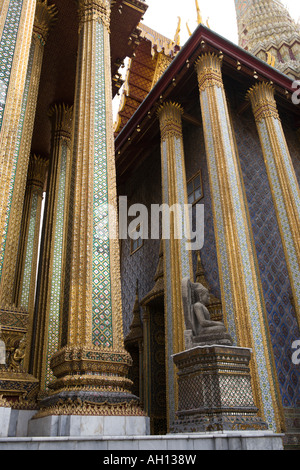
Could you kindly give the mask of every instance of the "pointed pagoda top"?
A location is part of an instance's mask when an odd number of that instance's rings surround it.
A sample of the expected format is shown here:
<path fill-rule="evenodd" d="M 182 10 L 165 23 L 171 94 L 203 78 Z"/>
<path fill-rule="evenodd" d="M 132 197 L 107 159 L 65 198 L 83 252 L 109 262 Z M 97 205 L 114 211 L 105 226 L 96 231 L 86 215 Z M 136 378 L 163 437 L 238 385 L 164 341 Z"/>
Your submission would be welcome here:
<path fill-rule="evenodd" d="M 280 0 L 235 0 L 235 4 L 237 20 L 238 30 L 239 45 L 261 59 L 266 60 L 270 59 L 270 53 L 274 59 L 268 63 L 274 66 L 284 73 L 289 74 L 290 70 L 295 70 L 292 74 L 292 78 L 298 78 L 297 74 L 300 70 L 300 55 L 299 51 L 300 41 L 300 34 L 299 25 L 292 18 L 287 9 Z"/>

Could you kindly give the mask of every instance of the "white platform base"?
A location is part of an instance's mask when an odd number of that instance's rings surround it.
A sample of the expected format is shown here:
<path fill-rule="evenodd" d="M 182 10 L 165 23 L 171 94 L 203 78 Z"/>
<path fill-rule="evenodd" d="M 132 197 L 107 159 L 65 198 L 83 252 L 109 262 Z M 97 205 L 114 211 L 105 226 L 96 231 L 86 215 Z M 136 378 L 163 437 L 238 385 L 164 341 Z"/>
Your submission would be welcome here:
<path fill-rule="evenodd" d="M 5 437 L 9 435 L 9 428 L 11 417 L 11 408 L 1 407 L 0 408 L 0 438 Z"/>
<path fill-rule="evenodd" d="M 135 451 L 141 451 L 145 450 L 170 452 L 178 451 L 187 452 L 205 450 L 283 450 L 282 435 L 274 434 L 270 432 L 250 431 L 233 431 L 233 432 L 200 434 L 155 436 L 134 436 L 130 437 L 126 436 L 84 437 L 51 437 L 13 438 L 0 438 L 0 451 L 5 450 L 87 450 L 120 451 L 126 450 Z"/>
<path fill-rule="evenodd" d="M 51 416 L 35 419 L 31 419 L 28 424 L 28 436 L 51 437 L 63 437 L 74 436 L 78 437 L 89 436 L 133 436 L 148 435 L 150 432 L 150 422 L 149 418 L 141 416 L 97 416 L 62 415 L 58 416 Z"/>

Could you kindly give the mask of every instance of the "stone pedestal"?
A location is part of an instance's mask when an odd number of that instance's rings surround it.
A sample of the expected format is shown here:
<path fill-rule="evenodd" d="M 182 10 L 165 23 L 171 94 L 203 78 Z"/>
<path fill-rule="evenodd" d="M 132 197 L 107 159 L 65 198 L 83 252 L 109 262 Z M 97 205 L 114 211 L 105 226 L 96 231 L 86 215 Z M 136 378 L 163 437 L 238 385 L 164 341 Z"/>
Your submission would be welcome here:
<path fill-rule="evenodd" d="M 95 436 L 141 436 L 149 434 L 150 427 L 149 424 L 149 418 L 142 416 L 90 416 L 68 415 L 63 415 L 57 416 L 54 415 L 41 418 L 34 418 L 29 421 L 28 430 L 28 435 L 35 437 L 66 437 L 70 436 L 74 437 Z"/>
<path fill-rule="evenodd" d="M 228 346 L 213 345 L 193 348 L 173 356 L 174 362 L 178 369 L 179 404 L 172 430 L 173 433 L 228 431 L 239 430 L 268 430 L 267 424 L 258 415 L 258 410 L 254 404 L 249 365 L 252 353 L 250 349 Z"/>
<path fill-rule="evenodd" d="M 0 438 L 5 437 L 7 437 L 9 432 L 9 428 L 11 415 L 11 408 L 7 407 L 0 406 L 0 424 L 1 422 L 0 429 Z"/>

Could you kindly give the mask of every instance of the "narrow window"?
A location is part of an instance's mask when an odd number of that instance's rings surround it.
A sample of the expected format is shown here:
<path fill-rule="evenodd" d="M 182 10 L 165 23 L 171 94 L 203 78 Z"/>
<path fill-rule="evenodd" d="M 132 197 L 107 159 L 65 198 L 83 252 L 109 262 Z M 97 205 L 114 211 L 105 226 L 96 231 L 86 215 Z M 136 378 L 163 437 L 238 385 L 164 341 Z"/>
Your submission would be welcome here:
<path fill-rule="evenodd" d="M 200 171 L 190 179 L 187 183 L 188 203 L 190 204 L 194 204 L 198 202 L 202 197 L 203 199 L 203 191 L 202 178 L 201 171 Z"/>

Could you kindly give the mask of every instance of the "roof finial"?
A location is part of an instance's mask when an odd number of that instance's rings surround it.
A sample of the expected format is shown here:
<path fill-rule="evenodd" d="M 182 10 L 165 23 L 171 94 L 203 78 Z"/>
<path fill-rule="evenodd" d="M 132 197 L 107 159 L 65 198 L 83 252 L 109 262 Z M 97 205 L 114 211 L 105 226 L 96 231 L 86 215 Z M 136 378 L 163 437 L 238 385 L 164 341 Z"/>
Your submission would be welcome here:
<path fill-rule="evenodd" d="M 180 39 L 181 23 L 181 17 L 178 17 L 178 23 L 174 39 L 175 45 L 180 46 Z"/>
<path fill-rule="evenodd" d="M 186 21 L 186 25 L 189 36 L 192 36 L 192 33 L 189 27 L 188 21 L 187 23 Z"/>
<path fill-rule="evenodd" d="M 267 61 L 268 65 L 272 66 L 273 68 L 275 65 L 276 61 L 276 57 L 269 52 L 266 52 L 267 57 Z"/>
<path fill-rule="evenodd" d="M 195 0 L 196 7 L 197 13 L 197 20 L 198 24 L 204 23 L 203 22 L 202 17 L 200 9 L 198 2 L 198 0 Z"/>

